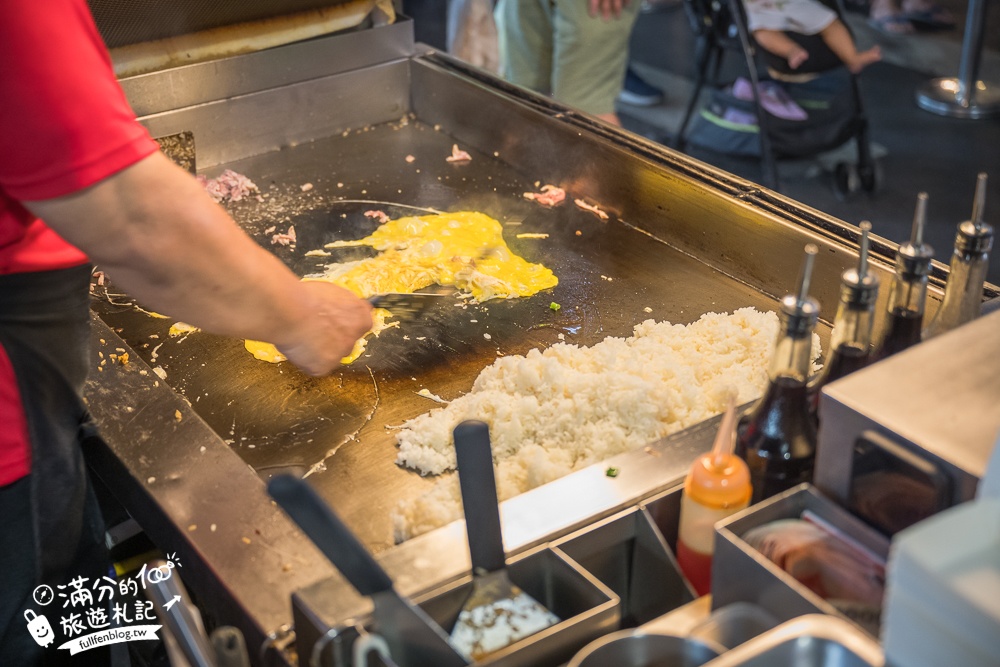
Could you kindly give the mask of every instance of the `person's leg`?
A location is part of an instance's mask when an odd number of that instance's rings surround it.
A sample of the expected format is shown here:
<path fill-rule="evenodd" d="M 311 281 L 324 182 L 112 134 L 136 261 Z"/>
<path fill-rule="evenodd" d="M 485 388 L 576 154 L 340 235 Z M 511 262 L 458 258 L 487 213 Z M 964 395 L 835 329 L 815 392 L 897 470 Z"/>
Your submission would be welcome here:
<path fill-rule="evenodd" d="M 588 12 L 588 3 L 582 0 L 556 0 L 554 20 L 555 40 L 553 55 L 553 97 L 561 102 L 596 116 L 608 122 L 619 124 L 613 103 L 623 86 L 628 57 L 628 42 L 639 8 L 640 2 L 632 2 L 624 8 L 620 16 L 609 20 L 591 17 Z"/>
<path fill-rule="evenodd" d="M 61 618 L 74 610 L 66 611 L 58 596 L 47 602 L 42 598 L 40 603 L 35 601 L 34 590 L 41 581 L 55 582 L 49 587 L 56 596 L 58 585 L 65 585 L 81 576 L 90 583 L 109 573 L 110 563 L 104 541 L 104 527 L 98 506 L 91 490 L 87 490 L 79 544 L 65 546 L 75 555 L 70 567 L 62 572 L 41 572 L 32 546 L 35 542 L 33 512 L 30 496 L 30 476 L 0 488 L 0 656 L 7 657 L 20 667 L 72 667 L 128 665 L 128 656 L 107 646 L 96 647 L 74 656 L 56 647 L 68 640 L 61 625 Z M 47 646 L 40 646 L 28 631 L 27 610 L 39 617 L 45 616 L 53 631 L 55 640 Z"/>
<path fill-rule="evenodd" d="M 552 93 L 552 61 L 553 39 L 552 11 L 548 0 L 499 0 L 494 12 L 497 30 L 499 55 L 500 73 L 506 80 L 544 94 Z"/>
<path fill-rule="evenodd" d="M 826 44 L 844 63 L 851 72 L 858 73 L 865 67 L 881 59 L 881 49 L 876 46 L 861 52 L 857 51 L 853 40 L 845 25 L 836 19 L 819 33 Z"/>
<path fill-rule="evenodd" d="M 494 6 L 491 0 L 448 0 L 448 52 L 453 55 L 471 64 L 495 73 L 499 72 L 498 50 L 496 25 L 493 15 Z"/>
<path fill-rule="evenodd" d="M 790 68 L 794 70 L 808 59 L 808 52 L 801 46 L 792 40 L 782 31 L 766 29 L 758 29 L 753 32 L 754 39 L 763 49 L 787 61 Z"/>

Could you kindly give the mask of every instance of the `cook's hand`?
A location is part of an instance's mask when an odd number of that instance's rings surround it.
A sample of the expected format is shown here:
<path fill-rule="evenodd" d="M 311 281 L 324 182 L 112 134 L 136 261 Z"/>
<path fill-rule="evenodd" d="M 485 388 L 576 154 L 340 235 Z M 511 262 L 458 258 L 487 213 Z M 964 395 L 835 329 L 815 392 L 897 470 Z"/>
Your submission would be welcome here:
<path fill-rule="evenodd" d="M 595 18 L 599 15 L 605 20 L 619 17 L 624 8 L 628 5 L 629 0 L 589 0 L 589 12 L 591 17 Z"/>
<path fill-rule="evenodd" d="M 318 376 L 327 374 L 340 364 L 340 360 L 351 352 L 357 340 L 373 327 L 372 307 L 366 300 L 360 299 L 351 292 L 336 285 L 317 281 L 300 282 L 305 316 L 289 334 L 288 338 L 291 342 L 276 346 L 293 364 L 309 375 Z"/>

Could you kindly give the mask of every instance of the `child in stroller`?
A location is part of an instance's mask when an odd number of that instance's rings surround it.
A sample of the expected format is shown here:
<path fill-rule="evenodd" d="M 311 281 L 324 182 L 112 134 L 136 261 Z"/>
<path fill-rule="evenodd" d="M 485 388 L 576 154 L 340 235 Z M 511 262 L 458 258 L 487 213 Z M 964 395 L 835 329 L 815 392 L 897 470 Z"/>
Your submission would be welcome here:
<path fill-rule="evenodd" d="M 758 44 L 768 52 L 787 61 L 790 70 L 797 70 L 809 57 L 808 51 L 787 35 L 785 31 L 808 35 L 819 35 L 832 52 L 842 61 L 849 71 L 856 74 L 865 67 L 881 59 L 881 52 L 878 46 L 862 51 L 858 51 L 850 34 L 835 12 L 817 0 L 744 0 L 748 21 L 748 26 Z"/>

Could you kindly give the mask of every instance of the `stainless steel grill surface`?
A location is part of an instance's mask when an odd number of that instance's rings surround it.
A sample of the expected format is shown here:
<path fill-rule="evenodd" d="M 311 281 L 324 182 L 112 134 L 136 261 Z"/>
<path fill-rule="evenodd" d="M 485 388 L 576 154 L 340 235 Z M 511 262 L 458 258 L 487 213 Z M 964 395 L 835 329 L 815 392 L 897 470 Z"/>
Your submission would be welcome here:
<path fill-rule="evenodd" d="M 452 298 L 430 312 L 424 322 L 388 330 L 369 344 L 368 352 L 355 363 L 326 378 L 308 378 L 286 363 L 275 365 L 253 359 L 240 341 L 198 333 L 183 337 L 166 336 L 172 320 L 156 319 L 134 309 L 100 304 L 99 313 L 146 361 L 167 371 L 167 383 L 183 394 L 206 423 L 261 475 L 293 467 L 303 473 L 326 459 L 326 464 L 309 478 L 371 547 L 382 550 L 393 544 L 388 512 L 396 503 L 424 492 L 430 481 L 395 465 L 394 425 L 438 406 L 415 393 L 424 386 L 448 400 L 469 390 L 476 375 L 501 354 L 519 354 L 557 342 L 560 332 L 571 342 L 589 346 L 608 336 L 629 336 L 634 325 L 649 318 L 687 323 L 709 310 L 723 312 L 746 306 L 773 309 L 773 299 L 616 220 L 606 223 L 570 204 L 551 211 L 522 199 L 521 194 L 548 175 L 520 173 L 503 159 L 469 147 L 474 159 L 468 164 L 446 164 L 454 137 L 414 121 L 403 127 L 390 123 L 225 165 L 254 179 L 287 212 L 276 219 L 260 213 L 271 209 L 253 199 L 229 206 L 237 220 L 265 246 L 271 248 L 301 276 L 318 270 L 330 260 L 349 260 L 365 249 L 335 249 L 333 257 L 304 257 L 304 252 L 334 240 L 364 237 L 377 225 L 362 212 L 379 207 L 393 217 L 423 211 L 381 203 L 403 201 L 441 210 L 476 210 L 518 225 L 505 227 L 505 238 L 516 253 L 552 268 L 561 281 L 557 287 L 530 298 L 492 301 L 460 309 Z M 276 223 L 280 231 L 294 224 L 298 240 L 295 250 L 272 246 L 265 230 Z M 550 239 L 515 239 L 516 233 L 547 232 Z M 307 181 L 315 186 L 306 194 L 299 189 Z M 557 313 L 548 308 L 553 300 L 562 306 Z M 409 153 L 418 158 L 411 165 L 404 160 Z"/>
<path fill-rule="evenodd" d="M 289 366 L 256 361 L 238 341 L 202 333 L 169 339 L 170 320 L 153 319 L 112 288 L 110 298 L 97 291 L 94 354 L 128 348 L 134 361 L 91 374 L 87 395 L 108 445 L 92 452 L 91 460 L 157 542 L 197 565 L 186 572 L 216 615 L 242 627 L 254 646 L 290 619 L 289 593 L 331 576 L 333 570 L 267 499 L 262 479 L 280 470 L 314 471 L 309 480 L 369 548 L 382 553 L 384 566 L 405 594 L 419 593 L 468 568 L 463 548 L 429 539 L 391 549 L 390 508 L 425 491 L 432 481 L 396 466 L 392 426 L 436 406 L 414 392 L 424 387 L 447 399 L 469 390 L 476 375 L 501 354 L 517 354 L 556 343 L 561 332 L 571 342 L 589 346 L 610 335 L 625 336 L 645 318 L 691 323 L 704 313 L 750 306 L 769 310 L 794 284 L 804 243 L 820 245 L 813 283 L 825 316 L 832 316 L 841 272 L 856 263 L 858 230 L 767 191 L 430 53 L 401 53 L 409 27 L 399 24 L 373 30 L 360 51 L 354 33 L 126 80 L 122 84 L 154 137 L 193 131 L 201 172 L 211 177 L 227 167 L 251 177 L 263 194 L 228 206 L 245 230 L 302 275 L 359 251 L 338 250 L 328 259 L 303 254 L 332 240 L 361 238 L 374 228 L 362 212 L 376 207 L 393 216 L 430 209 L 482 211 L 506 223 L 505 237 L 515 252 L 552 268 L 561 284 L 533 297 L 459 308 L 447 301 L 419 325 L 385 331 L 358 361 L 326 378 L 308 378 Z M 530 499 L 505 510 L 507 550 L 517 552 L 678 482 L 693 455 L 681 434 L 663 457 L 634 468 L 636 481 L 617 480 L 607 493 L 593 493 L 607 478 L 565 487 L 571 497 Z M 573 197 L 587 197 L 612 215 L 606 223 L 572 205 L 547 210 L 521 198 L 538 183 L 558 183 Z M 365 608 L 343 585 L 328 597 L 330 622 Z M 871 266 L 885 277 L 892 247 L 875 239 Z M 271 246 L 268 227 L 284 233 L 291 224 L 298 234 L 295 249 Z M 470 163 L 446 163 L 454 142 L 473 155 Z M 547 232 L 548 239 L 515 239 L 523 232 Z M 150 370 L 158 365 L 167 373 L 164 383 Z"/>

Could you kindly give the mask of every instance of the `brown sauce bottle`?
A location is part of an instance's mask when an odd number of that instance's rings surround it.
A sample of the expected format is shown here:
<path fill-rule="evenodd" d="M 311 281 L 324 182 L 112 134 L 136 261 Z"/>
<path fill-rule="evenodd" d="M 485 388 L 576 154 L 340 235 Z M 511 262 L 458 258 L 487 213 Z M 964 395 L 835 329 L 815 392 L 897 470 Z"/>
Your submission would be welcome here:
<path fill-rule="evenodd" d="M 910 241 L 899 246 L 896 256 L 894 279 L 888 303 L 886 325 L 872 356 L 872 361 L 880 360 L 906 349 L 920 342 L 926 298 L 928 276 L 930 272 L 933 249 L 922 241 L 926 220 L 927 193 L 919 193 Z"/>
<path fill-rule="evenodd" d="M 872 224 L 864 220 L 860 225 L 861 239 L 858 267 L 846 270 L 842 275 L 840 298 L 831 338 L 830 350 L 822 370 L 809 386 L 810 411 L 817 420 L 820 394 L 822 387 L 868 365 L 871 352 L 871 337 L 879 285 L 878 277 L 868 271 L 869 232 Z"/>
<path fill-rule="evenodd" d="M 807 295 L 817 248 L 811 244 L 806 247 L 806 256 L 797 294 L 787 295 L 781 302 L 781 328 L 769 370 L 769 382 L 761 398 L 740 421 L 737 430 L 736 453 L 747 462 L 753 487 L 752 504 L 806 481 L 811 481 L 816 449 L 816 426 L 810 415 L 807 386 L 811 362 L 812 338 L 819 311 L 818 303 Z"/>

